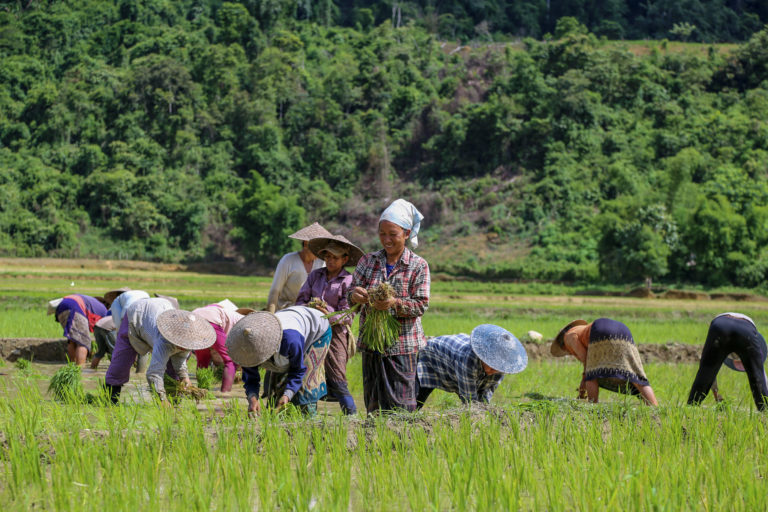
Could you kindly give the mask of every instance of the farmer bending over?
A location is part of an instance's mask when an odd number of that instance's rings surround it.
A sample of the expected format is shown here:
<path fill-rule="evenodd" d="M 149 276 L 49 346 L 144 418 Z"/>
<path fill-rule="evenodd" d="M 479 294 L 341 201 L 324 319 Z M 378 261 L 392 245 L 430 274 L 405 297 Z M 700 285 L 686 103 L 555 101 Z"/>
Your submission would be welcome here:
<path fill-rule="evenodd" d="M 464 334 L 438 336 L 427 341 L 426 347 L 419 352 L 417 367 L 418 384 L 417 407 L 421 408 L 428 397 L 435 388 L 457 394 L 463 403 L 476 402 L 489 402 L 494 392 L 506 374 L 517 374 L 526 368 L 528 360 L 525 349 L 515 336 L 499 326 L 484 324 L 473 329 L 470 335 Z"/>

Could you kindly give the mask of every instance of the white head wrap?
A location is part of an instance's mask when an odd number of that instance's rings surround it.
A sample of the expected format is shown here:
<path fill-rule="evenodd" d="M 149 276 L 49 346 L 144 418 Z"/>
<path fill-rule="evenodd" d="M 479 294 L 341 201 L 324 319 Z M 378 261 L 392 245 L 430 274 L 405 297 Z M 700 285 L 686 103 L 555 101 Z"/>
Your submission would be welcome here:
<path fill-rule="evenodd" d="M 389 221 L 407 230 L 411 230 L 409 238 L 414 249 L 419 245 L 417 235 L 420 228 L 420 223 L 424 217 L 413 204 L 403 199 L 397 199 L 387 207 L 381 215 L 379 222 L 384 221 Z"/>

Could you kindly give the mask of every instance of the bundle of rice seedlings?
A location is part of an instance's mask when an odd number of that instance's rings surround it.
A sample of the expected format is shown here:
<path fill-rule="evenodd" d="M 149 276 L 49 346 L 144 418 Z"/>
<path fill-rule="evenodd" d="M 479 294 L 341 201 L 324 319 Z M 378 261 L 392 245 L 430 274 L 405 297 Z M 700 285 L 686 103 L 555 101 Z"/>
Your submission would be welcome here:
<path fill-rule="evenodd" d="M 53 394 L 55 399 L 66 403 L 83 403 L 85 395 L 82 385 L 81 367 L 75 363 L 71 362 L 59 369 L 52 377 L 48 388 L 48 392 Z"/>
<path fill-rule="evenodd" d="M 24 358 L 20 358 L 15 361 L 15 366 L 20 373 L 27 374 L 31 371 L 31 362 Z"/>
<path fill-rule="evenodd" d="M 326 302 L 321 298 L 317 297 L 313 297 L 308 303 L 307 306 L 313 308 L 326 311 L 328 310 L 328 306 Z"/>
<path fill-rule="evenodd" d="M 199 388 L 204 389 L 209 389 L 212 385 L 214 381 L 214 370 L 210 368 L 198 368 L 196 373 L 196 377 L 197 383 Z"/>
<path fill-rule="evenodd" d="M 202 389 L 193 385 L 185 386 L 182 382 L 174 380 L 167 375 L 164 375 L 164 385 L 167 397 L 172 403 L 178 403 L 183 397 L 191 397 L 197 401 L 214 396 L 206 389 Z"/>
<path fill-rule="evenodd" d="M 390 284 L 386 282 L 382 282 L 376 287 L 368 291 L 371 302 L 366 311 L 366 319 L 361 329 L 361 337 L 365 344 L 371 349 L 382 353 L 399 339 L 400 323 L 387 310 L 379 310 L 372 307 L 373 302 L 385 300 L 394 297 L 394 290 Z"/>

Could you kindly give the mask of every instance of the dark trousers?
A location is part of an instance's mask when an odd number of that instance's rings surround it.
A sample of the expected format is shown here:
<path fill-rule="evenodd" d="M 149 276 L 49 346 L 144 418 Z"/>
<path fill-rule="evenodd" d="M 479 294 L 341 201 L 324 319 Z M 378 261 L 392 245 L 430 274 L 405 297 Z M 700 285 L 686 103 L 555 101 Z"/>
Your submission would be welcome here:
<path fill-rule="evenodd" d="M 375 352 L 363 351 L 362 356 L 364 399 L 367 412 L 372 413 L 379 411 L 392 411 L 399 410 L 412 411 L 416 410 L 416 373 L 417 353 L 388 356 Z"/>
<path fill-rule="evenodd" d="M 422 387 L 418 386 L 418 390 L 416 400 L 417 406 L 417 410 L 420 410 L 424 405 L 427 399 L 434 390 L 436 388 L 432 388 Z"/>
<path fill-rule="evenodd" d="M 766 357 L 767 348 L 765 340 L 752 323 L 747 320 L 724 316 L 715 319 L 711 323 L 703 349 L 698 371 L 689 394 L 688 403 L 695 405 L 701 402 L 707 395 L 725 359 L 731 352 L 735 352 L 741 359 L 744 366 L 755 403 L 758 409 L 762 411 L 766 409 L 768 397 L 768 385 L 763 367 Z"/>

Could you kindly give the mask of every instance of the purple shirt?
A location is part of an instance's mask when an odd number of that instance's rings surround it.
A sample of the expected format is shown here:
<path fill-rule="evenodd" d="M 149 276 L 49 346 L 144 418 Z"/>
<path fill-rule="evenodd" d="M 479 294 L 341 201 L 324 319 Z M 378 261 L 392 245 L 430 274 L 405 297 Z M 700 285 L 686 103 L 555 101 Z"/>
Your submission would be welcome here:
<path fill-rule="evenodd" d="M 347 295 L 350 290 L 352 279 L 352 274 L 345 270 L 343 268 L 338 275 L 329 281 L 327 278 L 327 268 L 319 268 L 310 273 L 306 281 L 300 290 L 296 301 L 296 305 L 305 305 L 309 303 L 313 297 L 318 297 L 325 301 L 328 306 L 328 313 L 348 309 L 349 305 Z M 346 316 L 341 323 L 347 325 L 351 325 L 354 315 Z"/>

